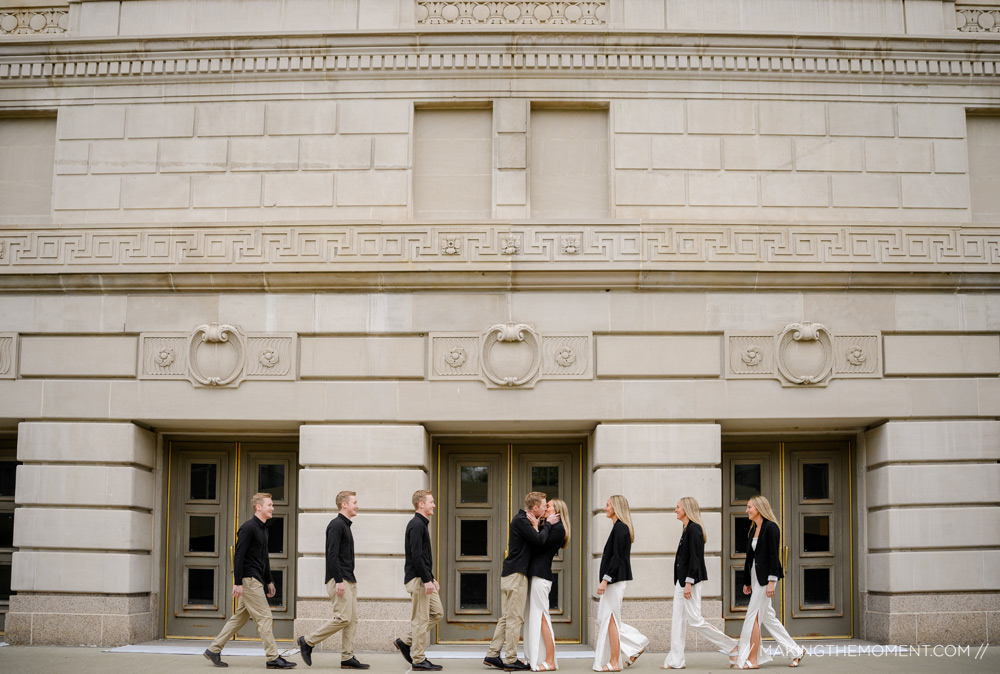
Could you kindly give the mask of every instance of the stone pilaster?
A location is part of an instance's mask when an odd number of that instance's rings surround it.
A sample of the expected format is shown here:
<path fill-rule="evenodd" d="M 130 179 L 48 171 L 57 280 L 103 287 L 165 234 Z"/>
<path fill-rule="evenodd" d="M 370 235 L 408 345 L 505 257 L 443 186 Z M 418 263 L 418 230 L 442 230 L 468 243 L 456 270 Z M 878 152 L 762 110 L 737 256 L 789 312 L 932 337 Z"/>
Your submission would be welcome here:
<path fill-rule="evenodd" d="M 359 511 L 351 529 L 355 540 L 360 622 L 354 646 L 359 651 L 390 650 L 393 638 L 402 635 L 409 621 L 409 598 L 403 587 L 403 533 L 413 511 L 411 497 L 415 490 L 429 488 L 429 438 L 421 425 L 307 425 L 300 428 L 299 526 L 298 597 L 296 606 L 295 635 L 308 634 L 331 616 L 331 604 L 325 590 L 325 530 L 328 523 L 337 513 L 335 498 L 340 491 L 348 490 L 357 492 Z M 340 650 L 340 636 L 336 635 L 322 644 L 320 649 Z"/>
<path fill-rule="evenodd" d="M 1000 609 L 1000 510 L 989 505 L 1000 499 L 1000 421 L 956 421 L 910 422 L 890 422 L 867 432 L 867 539 L 862 552 L 867 559 L 867 594 L 862 637 L 877 642 L 900 644 L 980 644 L 987 641 L 990 618 Z"/>
<path fill-rule="evenodd" d="M 11 587 L 14 593 L 6 623 L 6 639 L 13 644 L 59 644 L 113 646 L 152 639 L 155 621 L 152 569 L 155 435 L 130 423 L 83 423 L 27 422 L 19 424 L 16 503 Z"/>
<path fill-rule="evenodd" d="M 633 581 L 629 582 L 622 618 L 648 637 L 653 651 L 668 651 L 672 608 L 673 558 L 682 529 L 673 512 L 677 502 L 683 496 L 693 496 L 700 504 L 707 534 L 706 557 L 709 579 L 703 593 L 703 611 L 706 618 L 721 629 L 723 625 L 721 614 L 721 427 L 713 424 L 601 424 L 596 428 L 593 443 L 594 456 L 592 490 L 591 558 L 589 576 L 585 581 L 591 600 L 589 632 L 593 644 L 597 600 L 595 592 L 601 554 L 610 529 L 610 523 L 603 511 L 607 498 L 614 494 L 622 494 L 629 500 L 636 538 L 632 548 Z M 688 639 L 688 650 L 700 650 L 706 648 L 692 633 Z"/>

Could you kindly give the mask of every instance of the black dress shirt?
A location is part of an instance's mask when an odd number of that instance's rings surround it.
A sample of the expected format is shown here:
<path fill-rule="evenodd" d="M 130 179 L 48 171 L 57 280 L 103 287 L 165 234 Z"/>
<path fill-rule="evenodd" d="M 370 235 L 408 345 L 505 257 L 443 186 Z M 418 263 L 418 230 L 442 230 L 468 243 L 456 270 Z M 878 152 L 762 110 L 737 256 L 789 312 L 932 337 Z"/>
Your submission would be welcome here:
<path fill-rule="evenodd" d="M 528 519 L 525 511 L 521 508 L 510 522 L 508 542 L 508 553 L 503 563 L 501 577 L 506 577 L 515 573 L 527 574 L 531 556 L 544 545 L 548 537 L 548 527 L 540 526 L 538 531 L 533 527 Z"/>
<path fill-rule="evenodd" d="M 428 528 L 429 520 L 419 513 L 415 513 L 407 525 L 404 536 L 405 561 L 404 566 L 404 583 L 418 577 L 425 583 L 433 582 L 434 576 L 432 571 L 433 560 L 430 537 Z"/>
<path fill-rule="evenodd" d="M 527 576 L 541 578 L 549 581 L 553 580 L 552 565 L 553 560 L 565 541 L 565 528 L 561 521 L 553 525 L 546 524 L 545 528 L 548 529 L 546 542 L 534 552 L 530 560 Z"/>
<path fill-rule="evenodd" d="M 702 528 L 699 524 L 693 521 L 689 521 L 681 536 L 675 557 L 674 570 L 674 583 L 685 585 L 688 578 L 692 579 L 692 584 L 707 580 L 707 569 L 704 557 L 704 536 Z"/>
<path fill-rule="evenodd" d="M 749 539 L 748 539 L 744 573 L 745 583 L 751 586 L 751 570 L 756 560 L 756 575 L 759 585 L 767 585 L 769 577 L 783 578 L 783 573 L 779 555 L 780 530 L 777 524 L 767 519 L 763 519 L 755 551 Z"/>
<path fill-rule="evenodd" d="M 237 533 L 237 539 L 233 559 L 234 585 L 242 586 L 243 578 L 253 578 L 265 585 L 273 583 L 269 562 L 268 549 L 268 534 L 265 523 L 255 515 L 241 525 Z"/>
<path fill-rule="evenodd" d="M 630 561 L 631 539 L 628 526 L 619 519 L 614 524 L 605 546 L 602 557 L 598 579 L 604 580 L 606 576 L 610 578 L 609 583 L 632 580 Z"/>
<path fill-rule="evenodd" d="M 332 579 L 339 583 L 345 581 L 356 583 L 356 579 L 354 574 L 355 564 L 354 542 L 351 527 L 352 523 L 351 519 L 339 513 L 337 517 L 331 520 L 326 530 L 326 583 Z"/>

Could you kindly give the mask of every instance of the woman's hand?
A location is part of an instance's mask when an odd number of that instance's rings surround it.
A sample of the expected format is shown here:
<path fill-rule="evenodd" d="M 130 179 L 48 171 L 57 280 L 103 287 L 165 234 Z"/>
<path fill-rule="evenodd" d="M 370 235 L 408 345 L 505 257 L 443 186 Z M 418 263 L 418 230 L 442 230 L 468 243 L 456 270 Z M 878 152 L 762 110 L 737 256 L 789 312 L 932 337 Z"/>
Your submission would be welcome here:
<path fill-rule="evenodd" d="M 776 581 L 769 581 L 766 590 L 766 596 L 769 598 L 773 597 L 775 593 Z"/>
<path fill-rule="evenodd" d="M 751 586 L 747 585 L 743 586 L 743 591 L 744 595 L 750 595 L 751 593 Z"/>
<path fill-rule="evenodd" d="M 690 600 L 692 597 L 692 586 L 690 583 L 686 583 L 683 591 L 683 595 L 685 599 Z"/>
<path fill-rule="evenodd" d="M 602 596 L 605 592 L 608 583 L 607 580 L 602 580 L 597 589 L 597 595 Z"/>

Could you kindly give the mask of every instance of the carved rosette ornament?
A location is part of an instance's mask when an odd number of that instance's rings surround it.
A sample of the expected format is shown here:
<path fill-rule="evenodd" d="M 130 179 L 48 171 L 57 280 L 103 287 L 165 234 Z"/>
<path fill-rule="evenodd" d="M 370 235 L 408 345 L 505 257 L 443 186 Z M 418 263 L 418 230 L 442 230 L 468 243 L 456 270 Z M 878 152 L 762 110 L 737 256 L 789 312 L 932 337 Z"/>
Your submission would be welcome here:
<path fill-rule="evenodd" d="M 209 387 L 238 386 L 245 376 L 246 337 L 238 327 L 225 324 L 213 323 L 198 326 L 190 335 L 188 348 L 189 376 L 194 384 Z"/>
<path fill-rule="evenodd" d="M 505 234 L 500 236 L 500 251 L 502 255 L 515 255 L 521 252 L 521 240 L 520 236 L 509 234 Z"/>
<path fill-rule="evenodd" d="M 465 364 L 467 360 L 467 354 L 464 348 L 455 345 L 445 356 L 445 361 L 451 368 L 459 368 Z"/>
<path fill-rule="evenodd" d="M 493 325 L 483 333 L 481 341 L 481 360 L 483 373 L 488 380 L 499 386 L 510 387 L 521 386 L 530 382 L 538 375 L 541 362 L 541 352 L 539 336 L 531 326 L 524 324 L 508 323 Z"/>
<path fill-rule="evenodd" d="M 162 368 L 167 368 L 175 362 L 176 358 L 176 354 L 173 348 L 168 346 L 164 346 L 159 349 L 154 356 L 154 361 L 156 365 Z"/>
<path fill-rule="evenodd" d="M 564 235 L 561 239 L 562 252 L 567 255 L 575 255 L 580 252 L 581 244 L 580 235 Z"/>
<path fill-rule="evenodd" d="M 776 360 L 779 373 L 790 383 L 803 386 L 813 386 L 825 383 L 832 373 L 834 365 L 832 335 L 823 324 L 804 322 L 790 324 L 780 333 L 777 339 Z"/>

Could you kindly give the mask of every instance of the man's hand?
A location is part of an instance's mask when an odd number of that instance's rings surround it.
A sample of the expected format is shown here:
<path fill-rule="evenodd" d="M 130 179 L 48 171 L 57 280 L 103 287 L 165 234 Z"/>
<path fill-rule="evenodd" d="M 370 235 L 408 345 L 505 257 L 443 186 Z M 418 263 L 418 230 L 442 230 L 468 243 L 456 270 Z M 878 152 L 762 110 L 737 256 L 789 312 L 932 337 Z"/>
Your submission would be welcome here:
<path fill-rule="evenodd" d="M 234 585 L 232 595 L 235 599 L 241 597 L 243 593 L 243 589 L 242 585 Z"/>
<path fill-rule="evenodd" d="M 266 596 L 270 598 L 274 597 L 276 593 L 276 588 L 274 583 L 269 583 L 267 587 L 267 591 Z"/>
<path fill-rule="evenodd" d="M 440 586 L 439 582 L 435 580 L 433 582 L 435 589 L 435 591 L 440 591 Z"/>
<path fill-rule="evenodd" d="M 335 594 L 338 596 L 344 596 L 346 589 L 343 581 L 336 583 L 335 588 Z"/>
<path fill-rule="evenodd" d="M 561 517 L 559 513 L 553 512 L 553 514 L 547 517 L 546 520 L 548 523 L 553 525 L 561 521 Z"/>
<path fill-rule="evenodd" d="M 602 580 L 597 589 L 597 595 L 600 596 L 604 594 L 608 583 L 607 580 Z"/>
<path fill-rule="evenodd" d="M 436 591 L 436 581 L 431 581 L 425 584 L 425 595 L 429 595 Z"/>

